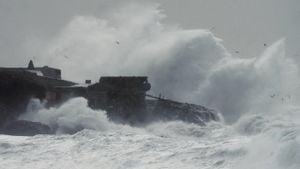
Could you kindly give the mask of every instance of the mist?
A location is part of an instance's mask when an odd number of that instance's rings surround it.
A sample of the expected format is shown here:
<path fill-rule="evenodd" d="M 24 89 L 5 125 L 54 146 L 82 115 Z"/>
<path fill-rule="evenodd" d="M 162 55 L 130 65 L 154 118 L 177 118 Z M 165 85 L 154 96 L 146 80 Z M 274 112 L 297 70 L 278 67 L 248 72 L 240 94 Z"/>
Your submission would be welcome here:
<path fill-rule="evenodd" d="M 179 121 L 162 121 L 158 119 L 144 125 L 133 126 L 111 121 L 103 110 L 92 110 L 85 98 L 73 98 L 59 105 L 48 108 L 46 101 L 32 98 L 25 113 L 17 119 L 42 123 L 57 133 L 50 135 L 37 135 L 32 137 L 0 135 L 0 165 L 9 168 L 153 168 L 180 168 L 245 169 L 250 168 L 279 169 L 298 169 L 300 165 L 300 122 L 299 57 L 298 53 L 299 35 L 299 0 L 228 0 L 224 1 L 214 0 L 146 0 L 142 1 L 132 0 L 125 1 L 121 0 L 59 1 L 29 0 L 25 1 L 9 0 L 0 0 L 0 66 L 25 66 L 31 58 L 37 66 L 47 65 L 62 69 L 63 78 L 81 83 L 87 78 L 96 83 L 101 76 L 148 76 L 152 87 L 149 94 L 158 95 L 178 101 L 198 104 L 214 110 L 223 116 L 220 121 L 207 122 L 205 126 Z"/>
<path fill-rule="evenodd" d="M 222 40 L 216 36 L 222 27 L 212 28 L 212 24 L 203 25 L 203 29 L 197 29 L 197 15 L 192 15 L 194 10 L 185 14 L 189 18 L 181 24 L 192 29 L 188 29 L 173 23 L 176 19 L 183 20 L 178 15 L 177 19 L 172 13 L 172 6 L 182 4 L 177 1 L 171 3 L 170 8 L 164 7 L 171 2 L 165 1 L 160 4 L 148 1 L 137 2 L 133 1 L 91 1 L 83 4 L 79 1 L 74 1 L 74 5 L 70 5 L 66 2 L 57 1 L 51 2 L 37 1 L 33 0 L 29 2 L 1 1 L 1 20 L 4 26 L 0 28 L 1 36 L 1 66 L 25 66 L 30 58 L 38 65 L 47 65 L 63 69 L 63 78 L 79 82 L 83 82 L 87 79 L 97 82 L 101 76 L 136 76 L 147 75 L 152 86 L 152 94 L 156 95 L 160 94 L 167 98 L 204 105 L 220 111 L 228 122 L 234 122 L 243 114 L 255 109 L 266 110 L 276 104 L 282 104 L 281 99 L 288 96 L 297 99 L 298 66 L 297 62 L 298 58 L 290 53 L 290 40 L 289 36 L 285 38 L 282 33 L 276 33 L 275 25 L 283 22 L 272 22 L 274 29 L 272 37 L 266 44 L 262 43 L 260 48 L 253 48 L 242 43 L 242 48 L 248 48 L 257 53 L 266 50 L 260 54 L 250 56 L 239 49 L 232 51 L 232 43 L 228 43 L 227 39 Z M 246 33 L 250 28 L 238 30 L 238 24 L 235 28 L 230 30 L 243 35 L 242 40 L 234 36 L 232 40 L 237 40 L 236 45 L 248 37 L 261 37 L 265 30 L 257 31 L 258 35 Z M 227 4 L 229 9 L 235 7 L 239 12 L 248 3 L 240 1 L 236 3 L 231 2 Z M 214 2 L 206 2 L 202 1 L 197 4 L 206 4 L 207 9 L 214 6 Z M 224 14 L 224 9 L 216 5 L 216 14 Z M 273 9 L 272 5 L 280 7 L 277 2 L 263 9 Z M 283 12 L 280 21 L 291 14 Z M 225 19 L 220 24 L 227 25 L 232 23 Z M 279 96 L 274 100 L 269 97 L 274 94 Z M 182 6 L 184 11 L 185 5 L 190 6 L 189 2 L 197 3 L 190 1 Z M 242 14 L 241 18 L 236 18 L 235 23 L 242 20 Z M 278 41 L 273 45 L 271 44 L 281 38 L 286 39 Z M 210 22 L 218 20 L 207 18 Z M 263 21 L 260 19 L 256 19 L 258 23 Z M 201 17 L 205 22 L 204 13 Z M 235 13 L 228 13 L 229 17 Z M 242 13 L 249 17 L 249 13 Z M 44 15 L 36 15 L 40 12 Z M 258 44 L 263 41 L 257 41 Z M 259 9 L 259 13 L 263 12 Z"/>
<path fill-rule="evenodd" d="M 217 36 L 223 39 L 226 47 L 231 53 L 240 52 L 234 55 L 241 57 L 251 57 L 258 56 L 265 48 L 264 44 L 269 45 L 283 36 L 287 38 L 287 54 L 296 58 L 299 64 L 299 53 L 298 45 L 300 41 L 299 32 L 300 22 L 298 21 L 299 15 L 299 1 L 295 0 L 254 0 L 250 1 L 244 0 L 230 0 L 226 1 L 210 0 L 188 0 L 184 1 L 176 0 L 144 0 L 140 1 L 128 0 L 124 1 L 118 0 L 91 0 L 87 2 L 78 0 L 73 0 L 72 2 L 55 0 L 49 2 L 45 0 L 29 0 L 22 2 L 15 0 L 0 0 L 0 49 L 1 53 L 0 62 L 0 66 L 23 66 L 27 64 L 28 59 L 39 58 L 38 52 L 33 51 L 27 52 L 26 44 L 31 42 L 35 39 L 43 39 L 47 41 L 60 32 L 63 27 L 75 16 L 84 16 L 88 15 L 100 18 L 106 18 L 113 11 L 117 11 L 119 7 L 130 3 L 151 4 L 155 3 L 159 4 L 160 8 L 166 16 L 163 22 L 174 24 L 187 29 L 199 29 L 197 28 L 210 29 Z M 35 50 L 40 50 L 38 46 Z"/>

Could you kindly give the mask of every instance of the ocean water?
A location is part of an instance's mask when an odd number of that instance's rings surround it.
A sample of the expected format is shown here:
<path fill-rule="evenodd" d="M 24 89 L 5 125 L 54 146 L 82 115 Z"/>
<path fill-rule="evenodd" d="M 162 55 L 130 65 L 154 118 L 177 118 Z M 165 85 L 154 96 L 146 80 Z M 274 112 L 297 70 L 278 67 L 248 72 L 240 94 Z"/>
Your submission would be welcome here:
<path fill-rule="evenodd" d="M 141 127 L 133 127 L 110 122 L 103 111 L 95 111 L 88 108 L 86 99 L 76 98 L 69 101 L 60 107 L 47 110 L 43 109 L 32 111 L 21 118 L 42 122 L 58 130 L 56 135 L 39 135 L 32 137 L 0 135 L 0 165 L 6 168 L 51 168 L 55 169 L 66 168 L 76 168 L 80 169 L 87 168 L 184 168 L 233 169 L 238 168 L 291 169 L 297 169 L 300 165 L 300 143 L 300 129 L 298 116 L 300 109 L 296 107 L 291 107 L 275 115 L 269 116 L 262 114 L 253 114 L 245 116 L 232 125 L 224 124 L 224 122 L 212 122 L 203 127 L 178 121 L 164 122 L 157 122 Z M 76 134 L 67 134 L 71 132 Z"/>
<path fill-rule="evenodd" d="M 74 98 L 57 108 L 45 109 L 40 101 L 34 99 L 30 104 L 28 110 L 20 118 L 44 123 L 57 130 L 56 135 L 39 135 L 32 137 L 24 137 L 0 135 L 0 166 L 7 169 L 20 168 L 54 169 L 67 168 L 85 169 L 102 168 L 120 169 L 127 168 L 157 168 L 250 169 L 300 169 L 300 114 L 299 65 L 285 51 L 285 39 L 281 38 L 265 49 L 260 56 L 232 56 L 222 44 L 222 40 L 216 37 L 208 30 L 189 30 L 163 23 L 164 15 L 157 6 L 131 4 L 113 10 L 102 19 L 91 16 L 76 16 L 52 39 L 46 42 L 42 39 L 35 39 L 40 42 L 40 64 L 49 64 L 63 69 L 65 78 L 77 81 L 87 78 L 97 81 L 100 75 L 147 75 L 152 85 L 151 94 L 162 94 L 168 98 L 203 105 L 216 110 L 221 114 L 223 121 L 209 123 L 205 126 L 199 126 L 178 121 L 163 122 L 159 121 L 140 127 L 135 127 L 112 123 L 107 119 L 105 111 L 88 109 L 86 100 L 82 98 Z M 29 51 L 33 48 L 28 46 Z"/>

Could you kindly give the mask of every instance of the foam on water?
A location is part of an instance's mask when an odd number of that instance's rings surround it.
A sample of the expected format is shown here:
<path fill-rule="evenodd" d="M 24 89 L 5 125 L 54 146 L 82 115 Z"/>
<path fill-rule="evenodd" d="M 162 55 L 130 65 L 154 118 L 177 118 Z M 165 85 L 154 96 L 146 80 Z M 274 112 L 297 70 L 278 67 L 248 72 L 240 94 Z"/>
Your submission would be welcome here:
<path fill-rule="evenodd" d="M 75 16 L 56 37 L 44 43 L 39 62 L 62 68 L 66 77 L 75 80 L 80 80 L 88 77 L 94 80 L 98 79 L 100 75 L 148 75 L 153 86 L 153 93 L 161 93 L 170 98 L 201 104 L 218 110 L 224 117 L 225 123 L 212 123 L 205 127 L 179 122 L 157 122 L 141 128 L 136 128 L 112 123 L 107 118 L 104 111 L 95 111 L 87 107 L 87 101 L 82 98 L 75 98 L 56 108 L 44 109 L 41 102 L 34 101 L 22 118 L 44 123 L 58 130 L 61 135 L 25 137 L 0 136 L 0 165 L 9 168 L 107 168 L 230 168 L 300 169 L 300 123 L 299 119 L 300 108 L 296 105 L 300 102 L 299 83 L 299 67 L 293 62 L 293 58 L 285 54 L 285 40 L 281 39 L 266 49 L 260 56 L 248 58 L 232 56 L 222 45 L 222 41 L 206 30 L 186 30 L 173 26 L 162 24 L 164 16 L 157 6 L 132 4 L 118 9 L 114 9 L 104 18 L 98 18 L 91 16 Z M 67 135 L 61 134 L 78 132 L 73 135 Z"/>
<path fill-rule="evenodd" d="M 115 126 L 111 123 L 107 119 L 105 111 L 98 110 L 98 111 L 90 109 L 88 106 L 87 100 L 83 98 L 75 98 L 68 101 L 59 107 L 55 108 L 45 109 L 42 103 L 35 99 L 31 100 L 28 107 L 27 113 L 19 117 L 23 120 L 28 120 L 36 122 L 40 122 L 49 126 L 55 131 L 59 133 L 73 133 L 85 129 L 99 130 L 100 131 L 114 128 Z"/>

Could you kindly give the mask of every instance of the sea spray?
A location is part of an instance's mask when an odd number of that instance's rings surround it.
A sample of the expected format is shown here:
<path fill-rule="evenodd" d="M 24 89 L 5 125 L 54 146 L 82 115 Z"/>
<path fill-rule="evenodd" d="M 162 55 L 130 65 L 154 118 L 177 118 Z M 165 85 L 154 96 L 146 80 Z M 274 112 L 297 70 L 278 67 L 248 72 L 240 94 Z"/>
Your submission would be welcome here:
<path fill-rule="evenodd" d="M 299 152 L 300 144 L 300 127 L 299 114 L 300 110 L 299 107 L 292 106 L 284 108 L 286 110 L 281 109 L 280 111 L 269 112 L 267 115 L 258 113 L 259 114 L 244 115 L 238 122 L 235 126 L 237 130 L 241 135 L 245 135 L 251 138 L 251 142 L 244 147 L 247 152 L 246 156 L 242 158 L 242 160 L 237 163 L 235 168 L 243 168 L 247 169 L 254 168 L 279 169 L 284 168 L 291 169 L 295 169 L 300 167 L 300 150 Z"/>
<path fill-rule="evenodd" d="M 100 76 L 107 75 L 121 76 L 126 75 L 147 75 L 152 86 L 151 92 L 155 95 L 163 95 L 164 97 L 180 101 L 204 105 L 213 109 L 218 109 L 224 116 L 225 121 L 232 124 L 238 120 L 244 113 L 263 109 L 268 110 L 276 99 L 280 105 L 281 100 L 292 102 L 299 100 L 299 93 L 296 89 L 299 81 L 298 74 L 298 68 L 291 57 L 285 55 L 285 43 L 284 39 L 270 45 L 261 56 L 248 58 L 233 56 L 222 46 L 222 41 L 207 30 L 196 29 L 192 30 L 187 30 L 170 25 L 163 24 L 164 14 L 155 6 L 147 6 L 131 4 L 112 11 L 104 18 L 99 18 L 92 16 L 76 16 L 50 41 L 44 46 L 45 50 L 40 53 L 39 64 L 49 64 L 63 69 L 64 78 L 81 82 L 80 81 L 91 79 L 95 82 L 99 80 Z M 275 94 L 276 98 L 272 100 L 270 96 Z M 124 22 L 125 17 L 129 22 Z"/>
<path fill-rule="evenodd" d="M 296 169 L 300 168 L 299 149 L 299 109 L 297 105 L 299 101 L 299 68 L 285 52 L 285 40 L 279 40 L 269 47 L 262 55 L 250 58 L 231 56 L 222 45 L 221 41 L 206 30 L 186 30 L 162 24 L 163 15 L 155 6 L 134 6 L 125 7 L 111 18 L 122 16 L 120 20 L 97 18 L 93 16 L 78 16 L 73 18 L 58 35 L 44 47 L 45 51 L 41 52 L 41 62 L 57 65 L 64 70 L 66 79 L 79 80 L 88 77 L 98 81 L 99 75 L 149 75 L 153 86 L 153 92 L 162 94 L 175 99 L 202 104 L 218 109 L 223 115 L 228 124 L 214 124 L 203 127 L 181 122 L 157 122 L 143 128 L 135 128 L 128 126 L 111 124 L 107 119 L 104 111 L 94 111 L 88 108 L 86 102 L 83 98 L 73 99 L 58 108 L 42 109 L 25 115 L 24 118 L 39 121 L 59 129 L 63 132 L 67 131 L 78 132 L 73 135 L 36 136 L 31 138 L 19 137 L 0 136 L 0 165 L 9 168 L 23 167 L 28 168 L 168 168 L 215 168 L 245 169 L 249 168 L 282 169 Z M 85 128 L 89 130 L 80 130 Z"/>
<path fill-rule="evenodd" d="M 32 99 L 29 105 L 37 105 L 33 107 L 37 108 L 35 109 L 29 109 L 28 112 L 21 116 L 19 119 L 26 120 L 43 123 L 51 127 L 55 131 L 59 133 L 74 133 L 84 129 L 100 130 L 98 131 L 114 128 L 114 124 L 109 121 L 106 115 L 106 111 L 97 110 L 93 110 L 90 108 L 88 106 L 87 100 L 83 98 L 73 98 L 57 108 L 55 107 L 47 109 L 42 107 L 44 105 L 36 100 L 37 99 Z"/>
<path fill-rule="evenodd" d="M 221 43 L 220 39 L 215 37 L 212 33 L 206 30 L 195 29 L 193 30 L 186 30 L 170 25 L 163 24 L 164 15 L 155 5 L 144 6 L 133 4 L 124 6 L 120 9 L 113 10 L 107 15 L 111 17 L 98 18 L 93 16 L 76 16 L 50 41 L 43 47 L 37 64 L 45 64 L 61 68 L 65 79 L 74 80 L 81 83 L 84 79 L 92 79 L 94 83 L 99 80 L 100 76 L 110 76 L 108 75 L 121 76 L 127 75 L 134 76 L 147 75 L 152 86 L 152 93 L 156 95 L 160 94 L 168 98 L 188 102 L 193 102 L 197 96 L 191 96 L 206 79 L 213 65 L 217 63 L 220 59 L 229 55 Z"/>

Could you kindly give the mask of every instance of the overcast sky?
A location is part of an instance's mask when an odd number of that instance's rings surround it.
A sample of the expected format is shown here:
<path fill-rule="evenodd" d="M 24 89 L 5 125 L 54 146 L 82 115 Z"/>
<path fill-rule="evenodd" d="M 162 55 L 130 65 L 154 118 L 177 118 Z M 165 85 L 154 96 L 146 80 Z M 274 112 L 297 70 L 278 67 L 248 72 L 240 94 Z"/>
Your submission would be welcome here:
<path fill-rule="evenodd" d="M 185 29 L 210 29 L 215 35 L 224 40 L 223 43 L 227 49 L 235 55 L 240 55 L 242 57 L 249 57 L 257 55 L 265 48 L 264 43 L 269 44 L 283 37 L 287 37 L 288 49 L 287 53 L 296 57 L 300 57 L 300 32 L 300 0 L 143 0 L 146 2 L 157 2 L 161 4 L 160 8 L 167 16 L 164 22 L 178 25 Z M 55 35 L 70 21 L 72 17 L 80 15 L 92 15 L 100 18 L 105 16 L 107 10 L 135 0 L 90 0 L 86 1 L 80 0 L 6 0 L 0 0 L 0 66 L 20 66 L 28 62 L 24 56 L 25 52 L 24 45 L 28 38 L 37 37 L 44 39 Z M 234 52 L 239 50 L 238 54 Z"/>
<path fill-rule="evenodd" d="M 216 35 L 224 40 L 224 45 L 232 51 L 239 50 L 239 54 L 248 56 L 255 55 L 261 52 L 264 47 L 263 44 L 265 43 L 269 44 L 283 37 L 287 38 L 288 43 L 294 43 L 291 47 L 294 50 L 299 47 L 300 37 L 300 0 L 183 0 L 165 0 L 163 3 L 163 7 L 172 22 L 176 22 L 187 28 L 212 28 L 212 30 Z"/>

